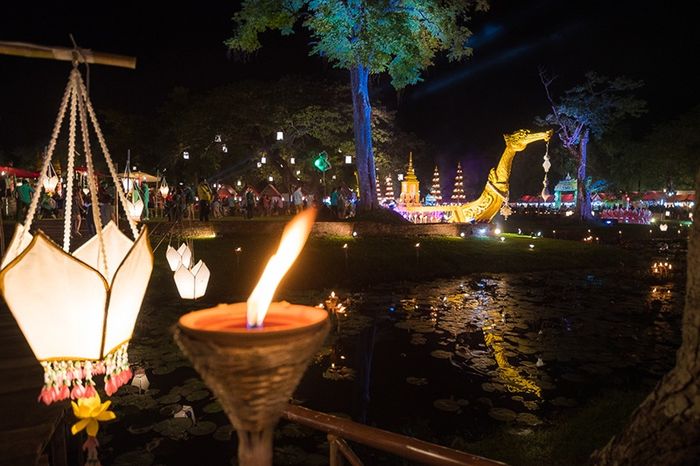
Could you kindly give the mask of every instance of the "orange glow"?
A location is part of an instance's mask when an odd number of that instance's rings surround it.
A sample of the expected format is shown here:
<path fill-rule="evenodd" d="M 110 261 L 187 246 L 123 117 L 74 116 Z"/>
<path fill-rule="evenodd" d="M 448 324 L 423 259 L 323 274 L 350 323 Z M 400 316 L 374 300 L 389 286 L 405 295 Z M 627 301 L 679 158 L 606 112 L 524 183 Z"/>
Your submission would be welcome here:
<path fill-rule="evenodd" d="M 274 294 L 282 279 L 299 255 L 308 237 L 316 216 L 316 209 L 307 209 L 294 217 L 285 228 L 276 253 L 270 258 L 260 279 L 247 301 L 247 324 L 249 328 L 261 327 L 273 298 Z"/>

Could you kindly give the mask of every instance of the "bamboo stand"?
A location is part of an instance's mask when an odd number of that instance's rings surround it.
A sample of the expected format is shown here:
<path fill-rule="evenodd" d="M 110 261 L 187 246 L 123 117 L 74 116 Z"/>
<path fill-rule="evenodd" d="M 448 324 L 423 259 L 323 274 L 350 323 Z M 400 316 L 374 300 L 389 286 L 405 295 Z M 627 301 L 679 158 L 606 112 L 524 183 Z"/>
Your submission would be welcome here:
<path fill-rule="evenodd" d="M 238 457 L 240 466 L 272 466 L 272 444 L 274 428 L 314 354 L 324 341 L 330 326 L 327 312 L 322 309 L 278 303 L 271 304 L 264 329 L 245 329 L 246 303 L 238 303 L 190 313 L 182 316 L 175 330 L 175 340 L 218 399 L 238 434 Z"/>

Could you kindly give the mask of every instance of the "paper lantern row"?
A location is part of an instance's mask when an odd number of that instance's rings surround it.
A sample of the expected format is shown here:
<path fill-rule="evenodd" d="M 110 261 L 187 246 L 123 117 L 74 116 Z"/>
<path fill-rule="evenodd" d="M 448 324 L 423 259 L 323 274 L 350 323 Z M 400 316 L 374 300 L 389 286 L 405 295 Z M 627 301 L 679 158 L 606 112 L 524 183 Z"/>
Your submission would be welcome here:
<path fill-rule="evenodd" d="M 186 299 L 197 299 L 203 296 L 206 292 L 210 275 L 210 271 L 204 262 L 200 260 L 193 266 L 191 265 L 192 261 L 192 253 L 189 247 L 183 242 L 177 250 L 169 245 L 166 251 L 166 258 L 171 269 L 174 273 L 174 279 L 181 298 Z"/>

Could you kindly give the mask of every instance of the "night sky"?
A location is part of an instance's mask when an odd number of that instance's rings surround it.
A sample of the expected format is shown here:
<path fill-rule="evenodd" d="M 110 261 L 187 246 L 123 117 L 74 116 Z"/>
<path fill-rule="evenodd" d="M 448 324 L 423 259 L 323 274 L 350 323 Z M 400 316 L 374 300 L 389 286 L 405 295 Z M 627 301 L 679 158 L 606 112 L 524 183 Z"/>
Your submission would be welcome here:
<path fill-rule="evenodd" d="M 641 94 L 649 102 L 649 113 L 636 124 L 639 136 L 653 124 L 677 115 L 698 104 L 697 77 L 689 71 L 697 55 L 694 18 L 680 2 L 580 1 L 533 0 L 519 1 L 493 0 L 489 12 L 475 14 L 472 24 L 474 55 L 470 60 L 451 64 L 441 59 L 424 74 L 425 81 L 402 92 L 399 99 L 384 76 L 373 82 L 373 97 L 398 110 L 402 127 L 418 134 L 435 148 L 434 160 L 449 161 L 494 160 L 502 150 L 501 134 L 521 128 L 533 128 L 533 118 L 548 111 L 536 69 L 542 64 L 558 76 L 554 92 L 563 90 L 580 81 L 587 69 L 611 76 L 623 75 L 647 82 Z M 205 89 L 246 78 L 272 80 L 289 73 L 313 77 L 319 74 L 336 76 L 338 80 L 347 81 L 347 72 L 333 69 L 319 57 L 309 57 L 304 33 L 282 38 L 276 33 L 265 34 L 263 50 L 243 62 L 230 54 L 222 43 L 230 34 L 238 2 L 117 2 L 71 2 L 70 6 L 52 3 L 20 2 L 5 7 L 0 18 L 0 40 L 68 46 L 71 31 L 81 46 L 101 51 L 137 56 L 136 71 L 94 65 L 91 69 L 91 94 L 96 106 L 141 113 L 154 112 L 174 86 Z M 0 56 L 0 153 L 8 157 L 15 147 L 47 138 L 70 67 L 68 63 Z"/>

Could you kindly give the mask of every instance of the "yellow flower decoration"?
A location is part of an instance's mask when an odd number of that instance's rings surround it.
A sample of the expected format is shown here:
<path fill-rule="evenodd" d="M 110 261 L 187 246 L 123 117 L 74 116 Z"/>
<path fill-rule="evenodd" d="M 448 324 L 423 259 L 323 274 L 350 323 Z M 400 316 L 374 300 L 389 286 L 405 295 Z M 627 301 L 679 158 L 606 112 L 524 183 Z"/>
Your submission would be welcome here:
<path fill-rule="evenodd" d="M 74 415 L 80 420 L 74 424 L 70 430 L 74 436 L 85 428 L 89 437 L 95 437 L 99 429 L 99 422 L 111 420 L 116 418 L 115 413 L 107 410 L 111 403 L 109 400 L 102 403 L 98 394 L 90 398 L 80 398 L 77 403 L 71 401 Z"/>

